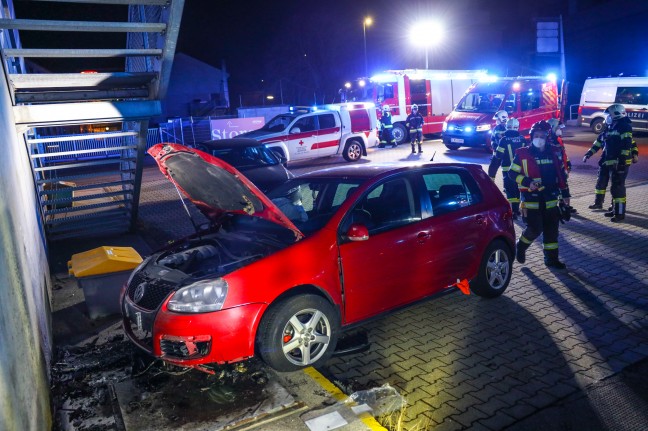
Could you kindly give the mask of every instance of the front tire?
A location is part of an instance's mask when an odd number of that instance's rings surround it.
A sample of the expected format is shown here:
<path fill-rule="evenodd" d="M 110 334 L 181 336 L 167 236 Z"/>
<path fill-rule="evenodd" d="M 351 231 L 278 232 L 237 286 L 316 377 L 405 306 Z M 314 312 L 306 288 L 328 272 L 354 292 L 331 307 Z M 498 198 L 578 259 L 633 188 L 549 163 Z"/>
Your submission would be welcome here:
<path fill-rule="evenodd" d="M 510 281 L 512 273 L 512 264 L 513 256 L 512 252 L 506 243 L 501 240 L 494 240 L 487 248 L 482 258 L 477 277 L 471 283 L 471 289 L 476 295 L 487 298 L 494 298 L 500 296 L 506 289 Z"/>
<path fill-rule="evenodd" d="M 598 135 L 599 134 L 603 132 L 604 126 L 604 120 L 600 118 L 597 118 L 592 121 L 590 125 L 592 131 Z"/>
<path fill-rule="evenodd" d="M 346 161 L 350 162 L 354 162 L 359 161 L 363 153 L 363 148 L 361 143 L 354 139 L 346 142 L 343 152 L 343 156 Z"/>
<path fill-rule="evenodd" d="M 447 149 L 454 151 L 454 150 L 458 150 L 460 147 L 460 145 L 450 144 L 443 144 L 445 145 Z"/>
<path fill-rule="evenodd" d="M 260 356 L 269 366 L 278 371 L 295 371 L 306 367 L 321 364 L 328 360 L 335 349 L 339 330 L 339 325 L 335 309 L 327 300 L 319 296 L 306 294 L 291 297 L 272 306 L 263 318 L 260 324 L 257 339 L 257 346 Z"/>

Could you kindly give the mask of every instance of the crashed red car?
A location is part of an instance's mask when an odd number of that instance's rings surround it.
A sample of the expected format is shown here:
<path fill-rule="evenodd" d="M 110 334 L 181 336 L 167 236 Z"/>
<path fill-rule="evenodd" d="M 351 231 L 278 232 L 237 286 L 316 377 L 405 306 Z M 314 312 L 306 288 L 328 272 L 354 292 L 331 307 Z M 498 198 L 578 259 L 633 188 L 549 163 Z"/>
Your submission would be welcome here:
<path fill-rule="evenodd" d="M 366 164 L 320 170 L 295 178 L 265 195 L 234 168 L 206 153 L 174 144 L 160 144 L 149 150 L 163 173 L 210 219 L 210 224 L 199 232 L 147 257 L 133 273 L 122 291 L 123 326 L 130 339 L 153 356 L 177 365 L 212 370 L 214 364 L 232 363 L 258 355 L 273 368 L 284 371 L 320 364 L 334 352 L 340 332 L 346 327 L 458 286 L 485 298 L 501 296 L 510 281 L 514 246 L 514 230 L 510 206 L 480 165 L 464 164 L 385 165 Z"/>

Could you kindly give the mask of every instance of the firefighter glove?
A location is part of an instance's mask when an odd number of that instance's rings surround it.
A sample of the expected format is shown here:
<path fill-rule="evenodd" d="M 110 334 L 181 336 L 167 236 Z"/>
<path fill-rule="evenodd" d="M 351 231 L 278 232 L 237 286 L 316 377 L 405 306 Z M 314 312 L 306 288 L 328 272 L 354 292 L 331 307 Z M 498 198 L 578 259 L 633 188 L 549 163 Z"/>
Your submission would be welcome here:
<path fill-rule="evenodd" d="M 585 164 L 586 163 L 590 156 L 587 154 L 585 154 L 582 160 Z"/>
<path fill-rule="evenodd" d="M 632 163 L 637 163 L 638 161 L 638 155 L 636 154 L 632 156 Z"/>

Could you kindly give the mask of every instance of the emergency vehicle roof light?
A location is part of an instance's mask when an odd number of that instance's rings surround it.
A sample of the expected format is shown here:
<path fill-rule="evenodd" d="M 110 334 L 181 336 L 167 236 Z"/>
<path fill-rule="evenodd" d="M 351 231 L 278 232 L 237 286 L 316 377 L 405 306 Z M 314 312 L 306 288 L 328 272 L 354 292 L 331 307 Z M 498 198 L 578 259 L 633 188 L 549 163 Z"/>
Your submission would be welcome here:
<path fill-rule="evenodd" d="M 549 73 L 546 77 L 547 80 L 549 81 L 556 82 L 557 78 L 557 75 L 554 73 Z"/>
<path fill-rule="evenodd" d="M 366 84 L 365 80 L 360 80 L 358 83 L 358 84 L 360 87 L 364 87 Z"/>
<path fill-rule="evenodd" d="M 514 81 L 512 88 L 517 91 L 518 90 L 519 90 L 521 84 L 519 83 L 521 82 L 516 81 L 515 83 Z"/>
<path fill-rule="evenodd" d="M 480 78 L 481 83 L 482 82 L 497 82 L 498 78 L 497 76 L 493 75 L 485 75 Z"/>
<path fill-rule="evenodd" d="M 384 74 L 379 74 L 372 77 L 371 81 L 380 83 L 383 82 L 395 82 L 397 78 L 392 74 L 388 74 L 382 73 Z"/>

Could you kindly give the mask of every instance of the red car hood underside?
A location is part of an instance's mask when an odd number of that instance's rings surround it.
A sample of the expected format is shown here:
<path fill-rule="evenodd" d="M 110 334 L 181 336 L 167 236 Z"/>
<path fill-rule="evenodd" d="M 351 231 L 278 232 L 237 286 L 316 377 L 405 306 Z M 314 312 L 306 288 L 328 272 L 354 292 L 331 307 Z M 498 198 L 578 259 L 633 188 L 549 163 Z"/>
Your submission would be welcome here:
<path fill-rule="evenodd" d="M 161 171 L 186 197 L 190 199 L 205 216 L 212 221 L 218 223 L 223 216 L 230 213 L 260 217 L 280 225 L 293 231 L 297 241 L 305 236 L 301 232 L 278 207 L 273 204 L 255 185 L 236 169 L 222 160 L 201 151 L 186 147 L 180 144 L 162 143 L 152 147 L 147 151 L 156 161 Z"/>

